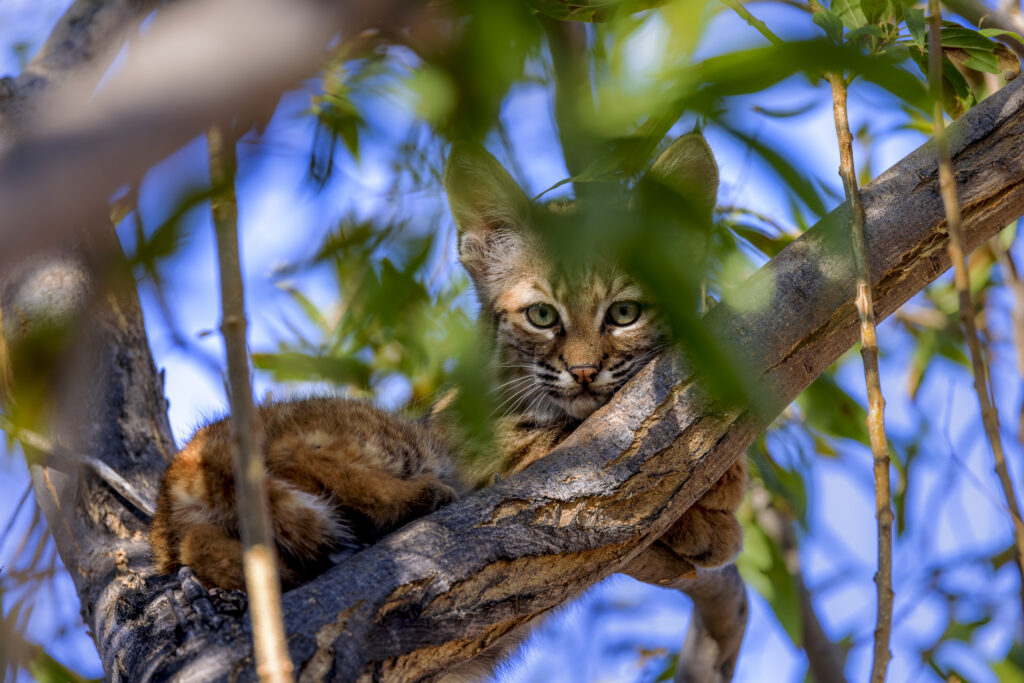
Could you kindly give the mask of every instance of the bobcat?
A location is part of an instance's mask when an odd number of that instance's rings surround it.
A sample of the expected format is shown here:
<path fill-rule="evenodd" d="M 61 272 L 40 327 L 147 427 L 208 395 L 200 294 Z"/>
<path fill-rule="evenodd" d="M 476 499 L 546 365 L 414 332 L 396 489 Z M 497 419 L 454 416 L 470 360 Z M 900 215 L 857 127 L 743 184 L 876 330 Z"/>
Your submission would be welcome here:
<path fill-rule="evenodd" d="M 331 553 L 351 551 L 499 476 L 518 472 L 550 451 L 667 344 L 666 331 L 640 288 L 610 260 L 597 257 L 568 268 L 557 267 L 533 228 L 552 216 L 574 212 L 573 203 L 533 204 L 494 158 L 477 144 L 455 143 L 450 153 L 444 181 L 458 231 L 460 259 L 472 278 L 479 299 L 481 322 L 492 335 L 495 365 L 510 406 L 497 424 L 501 458 L 486 462 L 464 458 L 444 399 L 420 422 L 343 398 L 316 398 L 263 405 L 258 411 L 263 427 L 270 510 L 280 557 L 282 581 L 288 586 L 307 580 L 329 564 Z M 244 587 L 234 502 L 229 423 L 223 419 L 201 428 L 175 457 L 163 480 L 151 534 L 157 569 L 169 573 L 183 564 L 190 566 L 205 584 L 227 588 Z M 745 471 L 740 461 L 660 539 L 694 566 L 717 566 L 729 562 L 739 550 L 742 535 L 733 514 L 743 495 Z M 717 168 L 707 144 L 698 133 L 677 139 L 655 162 L 650 173 L 670 187 L 677 183 L 704 188 L 703 207 L 710 213 L 717 190 Z"/>

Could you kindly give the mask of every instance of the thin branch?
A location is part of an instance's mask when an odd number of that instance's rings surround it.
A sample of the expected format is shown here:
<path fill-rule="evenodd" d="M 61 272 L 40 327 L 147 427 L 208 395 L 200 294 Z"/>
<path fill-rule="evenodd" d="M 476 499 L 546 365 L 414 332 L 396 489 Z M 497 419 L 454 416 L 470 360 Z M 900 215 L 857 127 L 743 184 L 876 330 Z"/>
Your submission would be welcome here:
<path fill-rule="evenodd" d="M 151 519 L 155 513 L 155 502 L 144 495 L 134 486 L 107 464 L 87 454 L 76 454 L 32 430 L 23 428 L 17 425 L 4 415 L 0 415 L 0 429 L 13 437 L 25 447 L 46 456 L 46 466 L 65 471 L 84 465 L 88 468 L 114 491 L 128 502 L 147 519 Z"/>
<path fill-rule="evenodd" d="M 262 451 L 262 433 L 252 396 L 246 332 L 247 328 L 240 262 L 237 222 L 237 208 L 233 180 L 235 168 L 235 138 L 226 135 L 223 128 L 214 127 L 207 133 L 210 161 L 211 185 L 221 191 L 211 202 L 216 233 L 222 304 L 222 332 L 225 342 L 234 444 L 235 495 L 241 535 L 246 586 L 249 597 L 257 673 L 262 681 L 284 683 L 292 681 L 293 666 L 287 648 L 281 610 L 280 585 L 265 482 L 265 466 Z"/>
<path fill-rule="evenodd" d="M 542 16 L 540 22 L 544 30 L 551 55 L 554 79 L 555 119 L 567 169 L 571 177 L 581 174 L 593 159 L 597 149 L 597 140 L 590 134 L 585 122 L 593 113 L 594 106 L 587 46 L 586 26 L 580 22 L 558 21 Z M 575 185 L 577 196 L 595 188 L 581 183 Z"/>
<path fill-rule="evenodd" d="M 869 405 L 867 424 L 874 463 L 878 550 L 878 570 L 876 574 L 876 622 L 871 680 L 877 683 L 884 683 L 891 654 L 889 647 L 892 627 L 893 594 L 892 585 L 892 537 L 893 515 L 891 499 L 890 460 L 885 432 L 884 413 L 885 402 L 880 385 L 875 315 L 871 289 L 871 276 L 864 240 L 864 213 L 854 165 L 852 141 L 847 112 L 847 85 L 841 73 L 831 73 L 826 76 L 832 89 L 833 109 L 840 154 L 840 170 L 850 214 L 850 241 L 857 273 L 856 304 L 860 320 L 861 351 Z"/>
<path fill-rule="evenodd" d="M 975 388 L 981 411 L 982 422 L 994 456 L 996 473 L 1000 481 L 1011 518 L 1015 547 L 1015 559 L 1021 579 L 1020 584 L 1022 607 L 1024 613 L 1024 524 L 1003 449 L 999 426 L 998 413 L 993 403 L 991 381 L 984 352 L 979 337 L 967 266 L 962 223 L 962 216 L 952 164 L 952 156 L 944 124 L 944 116 L 941 97 L 941 11 L 938 0 L 929 0 L 929 79 L 933 102 L 934 145 L 939 167 L 940 188 L 949 236 L 947 250 L 954 269 L 954 281 L 958 293 L 960 319 L 970 352 Z"/>
<path fill-rule="evenodd" d="M 1014 344 L 1017 356 L 1018 372 L 1024 378 L 1024 282 L 1021 278 L 1009 250 L 1001 247 L 997 238 L 993 238 L 990 242 L 990 247 L 994 254 L 1002 272 L 1004 280 L 1010 288 L 1014 297 L 1014 301 L 1012 317 L 1014 328 Z M 1019 411 L 1018 438 L 1024 444 L 1024 401 L 1022 399 Z"/>

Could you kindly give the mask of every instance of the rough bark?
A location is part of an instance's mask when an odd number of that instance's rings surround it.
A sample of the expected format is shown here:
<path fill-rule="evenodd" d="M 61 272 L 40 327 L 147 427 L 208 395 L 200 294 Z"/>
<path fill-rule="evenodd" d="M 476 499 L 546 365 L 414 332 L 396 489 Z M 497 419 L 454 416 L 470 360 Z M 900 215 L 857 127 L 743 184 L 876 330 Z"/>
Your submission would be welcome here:
<path fill-rule="evenodd" d="M 707 322 L 719 338 L 732 341 L 757 373 L 768 398 L 753 410 L 713 405 L 684 362 L 659 357 L 552 454 L 524 472 L 412 524 L 284 597 L 291 653 L 303 679 L 371 680 L 389 676 L 416 681 L 476 652 L 529 617 L 550 608 L 631 561 L 718 478 L 774 415 L 856 340 L 858 320 L 851 296 L 854 271 L 845 232 L 845 208 L 839 207 L 708 314 Z M 37 469 L 37 492 L 82 599 L 84 616 L 96 638 L 107 675 L 114 680 L 144 680 L 178 673 L 204 679 L 253 676 L 250 636 L 239 603 L 230 596 L 210 596 L 189 577 L 151 577 L 141 517 L 89 470 Z M 81 301 L 87 325 L 73 356 L 82 391 L 61 388 L 58 431 L 60 441 L 113 467 L 150 496 L 171 447 L 159 378 L 149 357 L 138 307 L 130 288 L 90 288 L 88 261 L 74 261 L 70 270 L 29 269 L 3 292 L 4 332 L 15 349 L 36 316 L 41 299 L 62 307 Z M 883 318 L 947 268 L 946 236 L 933 152 L 922 147 L 863 189 L 866 244 L 877 314 Z M 1024 211 L 1024 159 L 1017 153 L 1024 138 L 1024 83 L 1015 83 L 969 112 L 950 131 L 968 249 L 978 245 Z"/>

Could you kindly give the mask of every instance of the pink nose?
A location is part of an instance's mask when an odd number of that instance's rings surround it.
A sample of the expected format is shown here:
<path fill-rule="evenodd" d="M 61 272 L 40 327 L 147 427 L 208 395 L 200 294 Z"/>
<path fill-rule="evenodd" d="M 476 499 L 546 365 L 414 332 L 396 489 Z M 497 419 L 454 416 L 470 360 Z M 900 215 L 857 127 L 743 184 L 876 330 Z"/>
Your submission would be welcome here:
<path fill-rule="evenodd" d="M 585 385 L 593 382 L 598 374 L 598 367 L 591 365 L 577 365 L 569 368 L 569 372 L 573 377 L 576 382 Z"/>

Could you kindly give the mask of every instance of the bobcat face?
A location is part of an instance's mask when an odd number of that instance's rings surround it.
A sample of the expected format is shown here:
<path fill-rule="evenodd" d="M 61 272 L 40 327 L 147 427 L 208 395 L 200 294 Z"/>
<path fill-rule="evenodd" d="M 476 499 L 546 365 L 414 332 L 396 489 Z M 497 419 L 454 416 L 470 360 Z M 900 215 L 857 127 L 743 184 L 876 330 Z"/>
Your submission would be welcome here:
<path fill-rule="evenodd" d="M 520 268 L 518 277 L 506 287 L 494 293 L 492 313 L 494 319 L 499 363 L 506 386 L 503 412 L 521 410 L 538 418 L 567 416 L 582 420 L 603 404 L 663 346 L 663 331 L 640 289 L 610 263 L 597 264 L 578 273 L 561 274 L 538 256 L 528 260 L 534 266 Z"/>
<path fill-rule="evenodd" d="M 449 201 L 459 234 L 459 257 L 473 280 L 481 307 L 481 318 L 491 324 L 501 378 L 498 411 L 504 415 L 516 414 L 534 422 L 585 418 L 610 399 L 613 394 L 667 343 L 666 331 L 640 288 L 610 259 L 599 256 L 600 245 L 580 244 L 570 266 L 559 262 L 541 238 L 540 230 L 561 230 L 560 221 L 576 213 L 575 202 L 553 202 L 545 206 L 534 205 L 498 162 L 484 148 L 472 143 L 454 143 L 444 177 Z M 705 140 L 697 133 L 678 138 L 655 162 L 644 179 L 687 199 L 683 205 L 710 218 L 718 186 L 717 167 Z"/>

